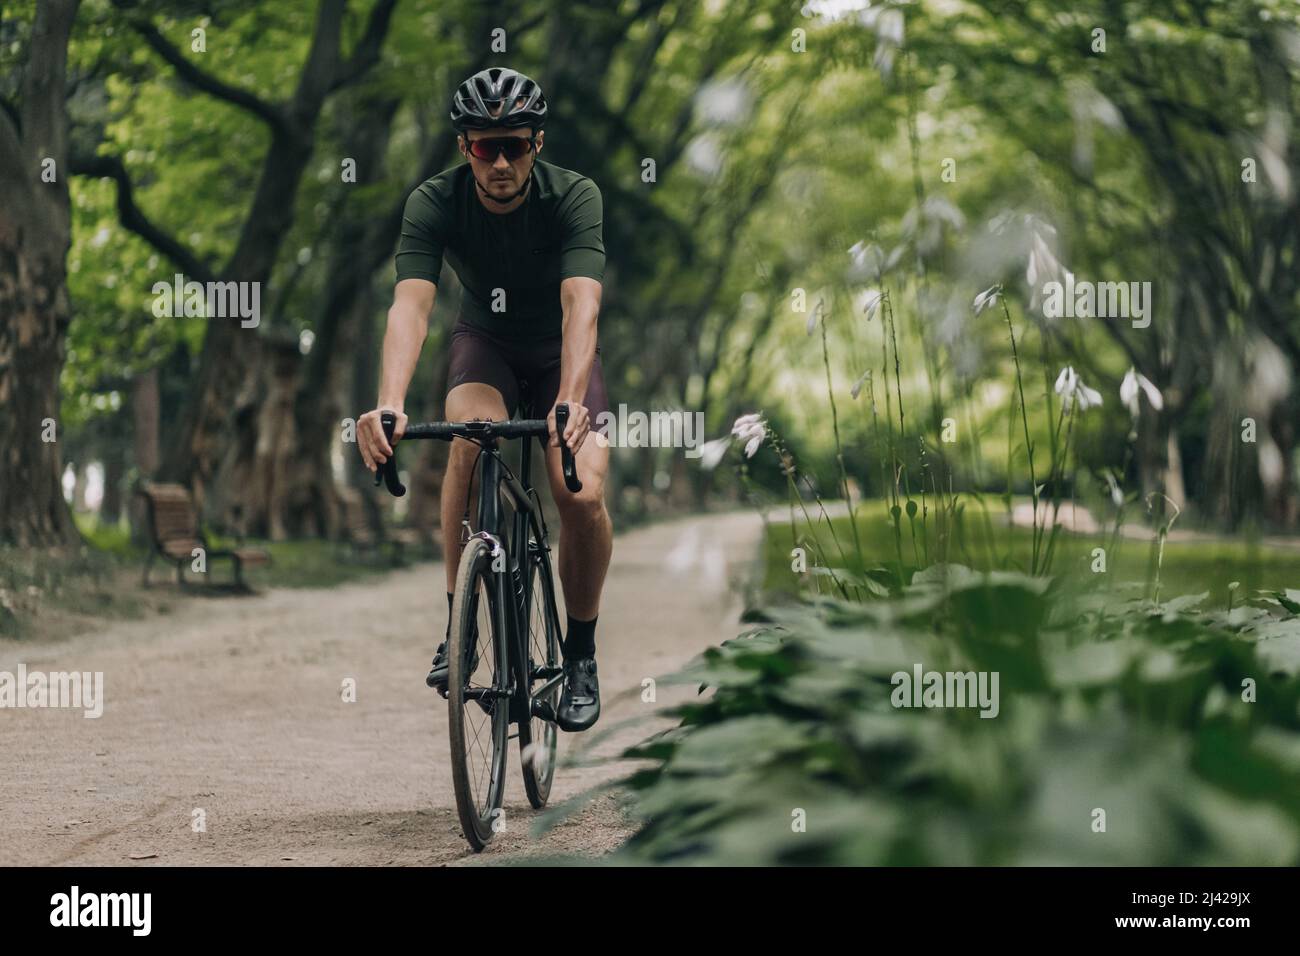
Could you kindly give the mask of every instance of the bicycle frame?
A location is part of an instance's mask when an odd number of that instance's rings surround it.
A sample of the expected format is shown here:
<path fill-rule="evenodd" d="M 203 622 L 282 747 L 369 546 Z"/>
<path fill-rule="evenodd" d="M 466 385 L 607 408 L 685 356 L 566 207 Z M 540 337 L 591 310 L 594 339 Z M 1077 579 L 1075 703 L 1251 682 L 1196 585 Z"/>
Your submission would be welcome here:
<path fill-rule="evenodd" d="M 546 682 L 530 694 L 531 677 L 526 671 L 528 657 L 525 637 L 533 590 L 525 586 L 521 600 L 515 599 L 514 568 L 518 569 L 526 585 L 529 562 L 528 545 L 530 524 L 540 546 L 549 554 L 547 531 L 540 510 L 540 498 L 535 505 L 530 481 L 532 438 L 550 435 L 545 420 L 522 420 L 500 422 L 480 421 L 409 426 L 403 438 L 431 438 L 451 441 L 458 437 L 475 440 L 482 448 L 476 467 L 479 471 L 478 531 L 471 534 L 483 536 L 492 544 L 494 560 L 500 550 L 508 558 L 507 573 L 495 573 L 496 604 L 500 616 L 496 624 L 510 640 L 507 650 L 510 661 L 510 721 L 517 722 L 537 716 L 554 721 L 544 698 L 564 679 L 562 670 L 544 674 Z M 522 437 L 520 479 L 511 473 L 500 456 L 498 438 Z M 376 485 L 383 481 L 394 496 L 404 496 L 406 489 L 398 479 L 395 453 L 381 466 L 376 476 Z M 573 453 L 561 444 L 562 471 L 567 489 L 575 493 L 582 490 Z M 501 541 L 503 517 L 497 488 L 504 488 L 515 508 L 514 525 L 505 546 Z M 555 407 L 556 429 L 563 435 L 569 414 L 568 405 L 561 403 Z M 386 411 L 380 418 L 388 439 L 391 443 L 396 416 Z"/>
<path fill-rule="evenodd" d="M 495 549 L 502 548 L 508 559 L 505 570 L 495 573 L 494 580 L 499 616 L 497 624 L 513 643 L 509 654 L 511 670 L 511 722 L 530 719 L 533 714 L 524 715 L 524 708 L 530 706 L 529 691 L 532 677 L 525 671 L 528 661 L 528 649 L 525 644 L 533 590 L 527 586 L 531 557 L 528 553 L 529 526 L 542 549 L 549 553 L 550 549 L 545 521 L 531 493 L 533 489 L 530 480 L 533 443 L 532 438 L 525 438 L 522 446 L 519 478 L 511 473 L 501 458 L 498 441 L 494 437 L 483 440 L 479 463 L 478 534 L 487 537 Z M 504 545 L 500 538 L 504 517 L 498 488 L 504 489 L 514 507 L 513 525 L 508 541 Z M 562 671 L 557 671 L 546 683 L 532 693 L 531 697 L 545 697 L 563 678 Z M 521 599 L 516 598 L 514 582 L 516 568 L 524 585 Z M 538 714 L 546 719 L 555 719 L 553 714 Z"/>

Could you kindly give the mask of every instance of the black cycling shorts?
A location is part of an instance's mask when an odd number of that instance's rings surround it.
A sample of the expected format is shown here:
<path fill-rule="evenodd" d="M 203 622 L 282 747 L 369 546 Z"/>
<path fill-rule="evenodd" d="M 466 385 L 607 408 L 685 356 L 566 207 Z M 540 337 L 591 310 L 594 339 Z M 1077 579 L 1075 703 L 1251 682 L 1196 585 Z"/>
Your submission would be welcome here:
<path fill-rule="evenodd" d="M 562 336 L 529 341 L 504 338 L 460 321 L 452 330 L 447 391 L 466 383 L 480 383 L 492 386 L 502 395 L 509 415 L 515 415 L 522 395 L 530 401 L 532 419 L 546 418 L 558 397 L 561 370 Z M 593 429 L 598 414 L 610 411 L 598 344 L 584 402 L 588 409 Z"/>

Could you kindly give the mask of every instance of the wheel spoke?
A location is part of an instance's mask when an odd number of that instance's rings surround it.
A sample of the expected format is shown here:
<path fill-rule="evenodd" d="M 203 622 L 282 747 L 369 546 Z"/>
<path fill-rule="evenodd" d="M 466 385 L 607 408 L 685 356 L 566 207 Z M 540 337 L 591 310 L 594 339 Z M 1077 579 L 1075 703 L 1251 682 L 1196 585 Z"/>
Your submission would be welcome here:
<path fill-rule="evenodd" d="M 535 552 L 531 556 L 529 571 L 529 612 L 528 621 L 529 677 L 530 688 L 535 690 L 546 678 L 547 670 L 558 663 L 559 656 L 558 639 L 553 623 L 552 610 L 549 603 L 542 556 Z M 553 764 L 556 731 L 553 723 L 538 716 L 530 715 L 529 722 L 531 767 L 527 768 L 540 791 L 540 798 L 544 801 Z M 553 709 L 558 705 L 556 687 L 543 698 Z"/>
<path fill-rule="evenodd" d="M 462 663 L 466 671 L 464 689 L 490 692 L 488 698 L 463 698 L 461 709 L 465 731 L 465 761 L 470 771 L 472 798 L 477 817 L 484 820 L 491 807 L 494 777 L 498 711 L 500 699 L 490 694 L 498 684 L 491 610 L 484 587 L 475 590 L 478 597 L 474 643 Z M 486 670 L 486 683 L 474 680 L 481 670 Z M 475 665 L 473 671 L 468 670 L 471 664 Z"/>

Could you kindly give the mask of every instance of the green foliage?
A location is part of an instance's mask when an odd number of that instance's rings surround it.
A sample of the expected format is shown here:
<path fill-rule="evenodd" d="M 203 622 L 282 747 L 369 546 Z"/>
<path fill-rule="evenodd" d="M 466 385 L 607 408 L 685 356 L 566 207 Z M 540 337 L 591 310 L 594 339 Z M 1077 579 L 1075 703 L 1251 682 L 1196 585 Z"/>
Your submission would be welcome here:
<path fill-rule="evenodd" d="M 1296 865 L 1300 857 L 1300 618 L 1275 597 L 1227 611 L 1194 609 L 1188 600 L 1159 606 L 1109 593 L 1078 593 L 1027 575 L 944 566 L 923 571 L 893 598 L 856 604 L 830 598 L 764 613 L 765 623 L 706 653 L 678 677 L 701 685 L 701 699 L 678 708 L 683 723 L 627 752 L 650 763 L 627 780 L 644 824 L 622 852 L 630 860 L 698 864 L 1089 865 Z M 928 671 L 998 671 L 1000 710 L 989 720 L 973 709 L 895 708 L 891 676 L 919 665 Z M 1243 680 L 1256 681 L 1257 701 L 1243 701 Z M 1095 808 L 1105 810 L 1106 832 L 1093 830 Z M 793 826 L 801 810 L 807 830 Z"/>
<path fill-rule="evenodd" d="M 46 629 L 40 622 L 51 615 L 136 616 L 139 612 L 139 601 L 114 586 L 115 577 L 121 565 L 118 557 L 87 546 L 55 552 L 0 547 L 0 637 L 21 638 L 45 633 Z"/>
<path fill-rule="evenodd" d="M 249 580 L 258 588 L 272 587 L 328 588 L 391 570 L 393 564 L 373 561 L 367 562 L 352 560 L 344 548 L 337 543 L 319 540 L 306 539 L 289 541 L 246 541 L 243 546 L 263 549 L 271 555 L 271 563 L 248 571 Z M 212 539 L 213 547 L 234 547 L 237 542 L 217 537 Z M 219 576 L 225 568 L 225 563 L 220 561 L 220 566 L 215 573 Z"/>
<path fill-rule="evenodd" d="M 1166 541 L 1161 583 L 1162 597 L 1209 592 L 1214 606 L 1226 605 L 1228 582 L 1239 581 L 1243 593 L 1284 589 L 1300 580 L 1300 551 L 1293 546 L 1254 541 L 1199 536 Z M 967 506 L 955 530 L 950 551 L 954 559 L 980 570 L 1029 570 L 1033 534 L 1029 528 L 1005 528 L 996 501 L 987 502 L 992 512 L 988 525 L 983 521 L 981 505 L 966 495 Z M 1056 567 L 1063 573 L 1093 579 L 1094 548 L 1106 548 L 1106 577 L 1096 576 L 1095 581 L 1110 580 L 1118 587 L 1146 589 L 1155 545 L 1154 532 L 1147 538 L 1124 537 L 1112 542 L 1109 533 L 1096 535 L 1062 534 L 1057 546 Z M 878 556 L 875 561 L 860 560 L 850 551 L 841 562 L 831 537 L 831 527 L 840 541 L 848 541 L 851 535 L 848 518 L 834 517 L 804 535 L 813 553 L 825 553 L 831 562 L 851 573 L 869 573 L 894 547 L 892 525 L 885 519 L 881 502 L 869 500 L 858 505 L 863 515 L 858 523 L 864 554 Z M 763 589 L 771 597 L 795 597 L 809 585 L 827 590 L 827 575 L 797 576 L 791 573 L 791 537 L 787 524 L 774 525 L 765 542 Z M 910 574 L 916 567 L 909 544 L 905 571 Z"/>

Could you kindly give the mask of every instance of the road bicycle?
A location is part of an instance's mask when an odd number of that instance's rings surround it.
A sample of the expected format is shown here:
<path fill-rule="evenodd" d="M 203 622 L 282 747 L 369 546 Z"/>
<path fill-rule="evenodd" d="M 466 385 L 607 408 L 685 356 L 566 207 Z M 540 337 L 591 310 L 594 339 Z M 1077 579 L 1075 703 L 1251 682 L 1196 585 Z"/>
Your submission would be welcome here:
<path fill-rule="evenodd" d="M 554 776 L 557 736 L 556 714 L 564 680 L 558 617 L 547 528 L 537 491 L 530 483 L 532 438 L 549 439 L 547 420 L 529 420 L 530 407 L 524 402 L 519 420 L 424 423 L 408 427 L 400 441 L 468 439 L 481 448 L 474 466 L 478 488 L 476 524 L 470 524 L 470 501 L 475 483 L 472 479 L 462 522 L 462 550 L 453 597 L 448 645 L 448 680 L 443 696 L 448 699 L 452 774 L 459 818 L 471 848 L 480 852 L 505 823 L 502 809 L 509 740 L 518 737 L 525 790 L 532 808 L 541 809 L 548 800 Z M 380 468 L 375 480 L 399 498 L 406 490 L 399 480 L 395 452 Z M 575 493 L 582 489 L 572 452 L 562 445 L 562 466 L 566 488 Z M 504 462 L 499 441 L 523 438 L 518 476 Z M 570 412 L 566 403 L 555 408 L 557 433 L 563 435 Z M 385 412 L 380 421 L 391 447 L 396 416 Z"/>

